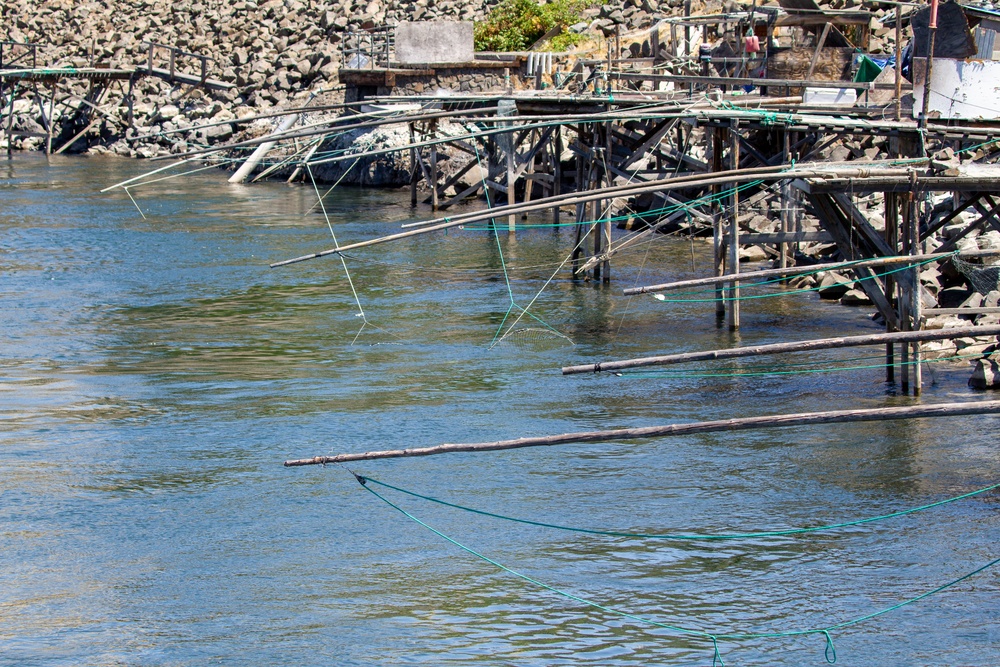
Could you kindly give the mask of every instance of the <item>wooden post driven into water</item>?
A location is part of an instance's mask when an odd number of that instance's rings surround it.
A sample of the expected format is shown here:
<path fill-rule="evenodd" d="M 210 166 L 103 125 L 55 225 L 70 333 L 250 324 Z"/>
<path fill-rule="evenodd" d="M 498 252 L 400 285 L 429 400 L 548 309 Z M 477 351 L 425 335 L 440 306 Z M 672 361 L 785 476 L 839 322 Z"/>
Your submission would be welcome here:
<path fill-rule="evenodd" d="M 730 203 L 731 207 L 730 216 L 729 239 L 729 272 L 737 275 L 740 271 L 739 251 L 740 247 L 739 210 L 739 188 L 734 185 L 731 190 Z M 734 332 L 740 328 L 740 299 L 739 280 L 734 280 L 731 284 L 729 299 L 729 329 Z M 730 170 L 739 171 L 740 156 L 739 121 L 734 119 L 731 123 L 729 134 L 730 146 Z"/>
<path fill-rule="evenodd" d="M 327 464 L 366 460 L 423 456 L 451 453 L 495 451 L 530 447 L 664 437 L 715 432 L 724 432 L 805 425 L 955 416 L 1000 413 L 1000 401 L 977 401 L 920 406 L 845 410 L 752 417 L 703 422 L 598 431 L 566 433 L 552 436 L 532 437 L 481 443 L 449 444 L 420 448 L 387 450 L 342 454 L 284 461 L 286 467 Z"/>
<path fill-rule="evenodd" d="M 719 184 L 712 187 L 714 198 L 712 206 L 713 217 L 714 276 L 721 276 L 726 273 L 722 219 L 723 213 L 720 199 L 723 185 Z M 711 144 L 712 148 L 712 173 L 718 173 L 723 171 L 723 131 L 719 128 L 715 128 L 712 134 Z M 722 285 L 716 287 L 716 324 L 720 326 L 726 314 L 726 307 L 724 297 L 725 291 Z"/>

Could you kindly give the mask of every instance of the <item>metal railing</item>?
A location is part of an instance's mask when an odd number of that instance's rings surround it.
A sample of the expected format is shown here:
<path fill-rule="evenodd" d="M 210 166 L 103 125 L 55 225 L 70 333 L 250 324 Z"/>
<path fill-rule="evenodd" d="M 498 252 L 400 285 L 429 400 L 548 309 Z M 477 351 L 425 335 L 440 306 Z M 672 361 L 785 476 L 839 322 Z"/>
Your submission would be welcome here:
<path fill-rule="evenodd" d="M 394 54 L 394 26 L 379 26 L 373 28 L 356 31 L 351 31 L 345 34 L 344 43 L 342 50 L 342 66 L 346 69 L 361 69 L 388 68 Z"/>

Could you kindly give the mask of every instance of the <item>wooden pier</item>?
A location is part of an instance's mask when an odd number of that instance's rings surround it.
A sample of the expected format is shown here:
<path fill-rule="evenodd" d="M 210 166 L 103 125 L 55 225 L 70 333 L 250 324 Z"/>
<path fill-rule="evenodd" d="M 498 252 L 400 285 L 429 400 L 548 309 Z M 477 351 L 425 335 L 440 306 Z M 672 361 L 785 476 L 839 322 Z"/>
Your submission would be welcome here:
<path fill-rule="evenodd" d="M 889 379 L 893 379 L 897 344 L 904 391 L 920 392 L 920 342 L 891 334 L 921 331 L 926 317 L 919 272 L 932 255 L 946 258 L 960 250 L 970 257 L 966 239 L 982 230 L 1000 230 L 1000 144 L 996 139 L 1000 118 L 937 117 L 905 105 L 903 97 L 920 92 L 892 66 L 874 80 L 855 81 L 851 53 L 865 50 L 870 37 L 868 12 L 819 12 L 785 7 L 705 17 L 685 17 L 663 21 L 646 35 L 615 36 L 605 58 L 556 58 L 551 70 L 545 57 L 528 54 L 467 64 L 466 70 L 504 74 L 502 90 L 474 94 L 451 90 L 427 95 L 421 76 L 445 86 L 452 63 L 435 68 L 393 64 L 388 50 L 371 55 L 369 67 L 342 71 L 350 99 L 337 119 L 307 127 L 283 126 L 271 136 L 230 145 L 229 149 L 287 145 L 285 162 L 296 173 L 338 163 L 352 165 L 393 154 L 408 162 L 411 204 L 429 204 L 431 217 L 395 233 L 272 263 L 281 266 L 481 221 L 515 235 L 521 216 L 547 210 L 557 226 L 569 215 L 573 232 L 567 265 L 574 279 L 609 283 L 614 255 L 659 231 L 712 237 L 714 261 L 707 279 L 714 287 L 717 324 L 735 330 L 741 327 L 740 287 L 760 276 L 742 267 L 741 250 L 754 245 L 789 279 L 800 262 L 840 264 L 885 322 Z M 306 150 L 296 142 L 389 125 L 406 126 L 410 140 L 405 145 L 332 154 Z M 210 159 L 222 149 L 215 147 L 178 156 L 181 160 Z M 479 197 L 489 209 L 457 212 L 455 206 Z M 780 47 L 776 35 L 795 33 L 801 46 Z M 901 20 L 896 16 L 897 63 Z M 714 49 L 695 48 L 694 36 Z M 876 267 L 892 264 L 894 271 L 876 272 Z M 853 103 L 831 103 L 845 94 Z M 146 75 L 164 75 L 147 65 Z"/>

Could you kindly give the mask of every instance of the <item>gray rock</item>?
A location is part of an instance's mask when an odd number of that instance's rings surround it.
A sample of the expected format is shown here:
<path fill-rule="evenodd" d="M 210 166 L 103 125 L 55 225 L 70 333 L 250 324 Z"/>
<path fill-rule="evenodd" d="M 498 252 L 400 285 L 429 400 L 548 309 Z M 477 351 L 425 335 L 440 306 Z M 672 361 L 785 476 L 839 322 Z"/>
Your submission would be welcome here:
<path fill-rule="evenodd" d="M 221 143 L 230 140 L 234 134 L 232 125 L 228 124 L 223 124 L 207 128 L 204 131 L 204 135 L 208 143 Z"/>
<path fill-rule="evenodd" d="M 817 293 L 821 298 L 834 300 L 841 299 L 853 286 L 853 281 L 841 274 L 831 271 L 817 273 L 818 286 Z"/>
<path fill-rule="evenodd" d="M 180 109 L 174 105 L 169 104 L 160 108 L 160 109 L 157 115 L 161 119 L 167 121 L 174 119 L 180 114 Z"/>
<path fill-rule="evenodd" d="M 854 306 L 871 305 L 871 301 L 865 292 L 859 289 L 850 289 L 841 297 L 840 302 L 843 305 Z"/>
<path fill-rule="evenodd" d="M 983 359 L 977 360 L 972 375 L 968 380 L 968 384 L 971 388 L 983 390 L 1000 388 L 1000 364 L 992 355 Z"/>

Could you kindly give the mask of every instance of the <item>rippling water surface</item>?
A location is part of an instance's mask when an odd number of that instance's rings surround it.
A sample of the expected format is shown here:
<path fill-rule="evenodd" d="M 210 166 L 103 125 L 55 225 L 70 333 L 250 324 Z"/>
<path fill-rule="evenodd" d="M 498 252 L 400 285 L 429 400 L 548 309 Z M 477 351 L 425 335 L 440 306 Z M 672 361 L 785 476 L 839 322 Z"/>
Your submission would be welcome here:
<path fill-rule="evenodd" d="M 369 493 L 342 466 L 283 468 L 285 458 L 775 413 L 912 404 L 886 387 L 877 368 L 830 374 L 792 365 L 792 375 L 731 375 L 761 361 L 699 366 L 689 375 L 561 376 L 559 367 L 602 359 L 875 331 L 863 313 L 797 294 L 746 303 L 740 337 L 715 328 L 713 305 L 624 298 L 621 287 L 703 275 L 708 272 L 708 247 L 670 238 L 615 258 L 611 287 L 550 278 L 571 244 L 571 231 L 533 228 L 499 240 L 482 230 L 458 230 L 350 253 L 346 270 L 335 257 L 272 270 L 267 263 L 331 247 L 330 232 L 307 187 L 228 185 L 224 174 L 208 173 L 132 190 L 143 217 L 124 193 L 99 194 L 99 189 L 152 167 L 146 162 L 19 155 L 0 169 L 0 665 L 709 665 L 712 641 L 636 619 L 712 634 L 788 632 L 826 627 L 883 610 L 962 576 L 1000 556 L 998 496 L 990 493 L 910 516 L 827 533 L 718 542 L 599 536 L 511 523 L 434 504 L 372 484 L 368 487 L 450 538 L 530 578 L 606 608 L 595 608 L 514 576 L 448 542 Z M 626 533 L 743 532 L 826 524 L 902 510 L 986 486 L 1000 480 L 995 417 L 833 425 L 357 463 L 350 470 L 389 484 L 461 505 L 543 522 Z M 831 633 L 840 663 L 852 665 L 1000 663 L 998 572 L 988 570 L 918 602 Z M 341 244 L 389 233 L 427 211 L 413 212 L 403 192 L 336 190 L 326 207 Z M 719 641 L 726 665 L 823 665 L 825 641 L 822 635 Z M 966 387 L 967 370 L 937 368 L 920 402 L 977 400 Z M 876 350 L 845 350 L 786 362 L 852 360 Z"/>

